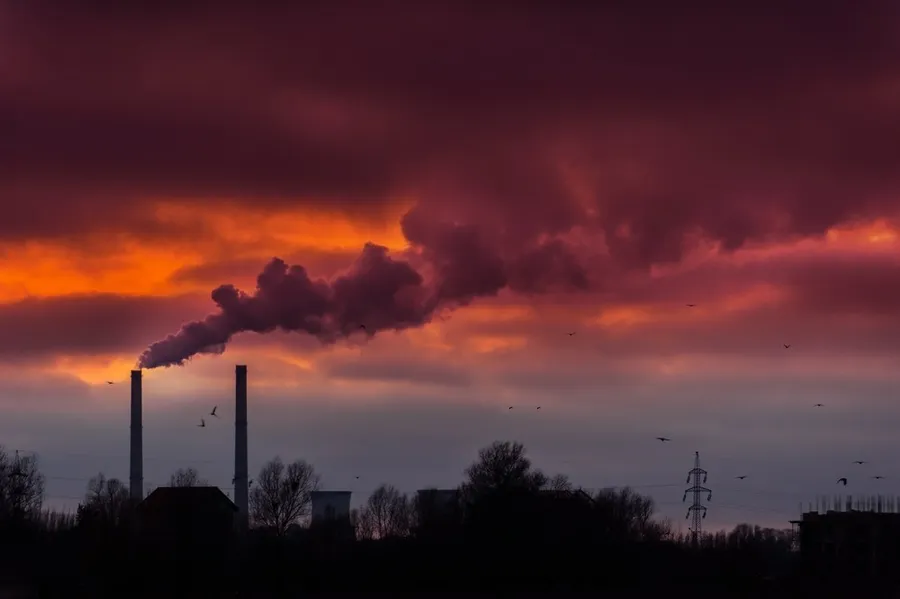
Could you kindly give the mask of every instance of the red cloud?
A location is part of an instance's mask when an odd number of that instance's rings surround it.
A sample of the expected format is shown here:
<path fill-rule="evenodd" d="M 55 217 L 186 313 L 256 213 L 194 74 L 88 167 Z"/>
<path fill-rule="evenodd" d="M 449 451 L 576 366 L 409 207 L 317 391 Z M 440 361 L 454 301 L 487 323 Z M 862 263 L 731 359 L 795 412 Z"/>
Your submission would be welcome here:
<path fill-rule="evenodd" d="M 674 8 L 663 1 L 652 7 L 568 7 L 543 3 L 486 9 L 468 3 L 395 3 L 395 11 L 361 2 L 343 12 L 316 4 L 262 11 L 225 2 L 215 14 L 188 8 L 114 9 L 24 3 L 4 8 L 0 46 L 0 202 L 0 240 L 75 237 L 84 232 L 126 230 L 150 237 L 197 234 L 156 220 L 154 198 L 179 198 L 198 207 L 196 228 L 223 198 L 260 207 L 325 203 L 362 219 L 404 196 L 418 201 L 402 222 L 411 246 L 405 288 L 427 287 L 433 300 L 458 305 L 508 289 L 521 293 L 598 293 L 604 302 L 657 301 L 668 291 L 682 303 L 733 292 L 737 284 L 711 281 L 701 272 L 669 280 L 646 277 L 652 266 L 680 264 L 694 248 L 713 241 L 725 254 L 752 245 L 820 235 L 837 224 L 900 214 L 900 150 L 895 88 L 900 56 L 896 2 L 872 0 L 852 9 L 806 2 L 748 11 L 726 4 Z M 723 278 L 756 276 L 786 289 L 788 304 L 799 310 L 888 312 L 895 295 L 877 278 L 894 270 L 888 263 L 846 273 L 829 261 L 798 270 L 770 265 L 725 271 Z M 359 319 L 365 308 L 345 297 L 345 316 Z M 426 322 L 432 312 L 423 310 L 401 317 L 402 322 Z M 46 339 L 63 331 L 46 326 Z"/>
<path fill-rule="evenodd" d="M 105 11 L 85 6 L 49 9 L 35 2 L 6 8 L 0 105 L 2 198 L 43 197 L 46 217 L 10 209 L 0 234 L 57 235 L 118 222 L 134 227 L 148 197 L 187 197 L 205 207 L 224 195 L 258 203 L 328 202 L 352 213 L 375 209 L 398 194 L 415 194 L 428 218 L 474 225 L 504 245 L 520 249 L 547 235 L 581 229 L 605 244 L 618 263 L 641 267 L 680 260 L 698 237 L 714 238 L 728 251 L 752 241 L 822 234 L 828 227 L 855 217 L 895 215 L 898 184 L 895 104 L 886 100 L 899 62 L 895 3 L 872 0 L 853 10 L 807 2 L 743 12 L 737 6 L 708 4 L 675 11 L 665 3 L 640 8 L 524 6 L 484 9 L 457 3 L 398 3 L 396 12 L 360 3 L 342 13 L 319 5 L 264 11 L 226 4 L 214 15 L 185 8 Z"/>

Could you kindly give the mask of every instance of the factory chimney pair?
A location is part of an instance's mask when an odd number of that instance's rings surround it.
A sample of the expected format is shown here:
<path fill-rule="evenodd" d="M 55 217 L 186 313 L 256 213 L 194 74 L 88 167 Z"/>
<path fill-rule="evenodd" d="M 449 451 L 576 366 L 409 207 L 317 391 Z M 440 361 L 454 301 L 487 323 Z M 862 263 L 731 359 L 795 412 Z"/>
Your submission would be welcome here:
<path fill-rule="evenodd" d="M 236 365 L 235 408 L 235 461 L 234 468 L 235 502 L 239 511 L 239 526 L 243 529 L 247 528 L 249 521 L 248 453 L 247 420 L 247 365 Z M 137 502 L 143 499 L 142 412 L 142 372 L 134 369 L 131 373 L 131 437 L 130 460 L 130 497 Z"/>

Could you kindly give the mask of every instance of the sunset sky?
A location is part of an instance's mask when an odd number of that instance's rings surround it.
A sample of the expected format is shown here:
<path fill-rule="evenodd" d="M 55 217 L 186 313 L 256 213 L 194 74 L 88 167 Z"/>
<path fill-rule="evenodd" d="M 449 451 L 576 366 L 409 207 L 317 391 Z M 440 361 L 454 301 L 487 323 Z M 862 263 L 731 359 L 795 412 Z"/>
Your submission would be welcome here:
<path fill-rule="evenodd" d="M 275 455 L 312 461 L 328 489 L 350 489 L 358 502 L 383 481 L 405 490 L 456 485 L 480 448 L 499 438 L 523 441 L 537 466 L 591 489 L 629 484 L 657 499 L 661 513 L 687 529 L 682 494 L 695 451 L 700 451 L 713 493 L 707 527 L 750 521 L 782 527 L 815 495 L 837 493 L 836 478 L 849 477 L 848 493 L 899 493 L 900 376 L 900 7 L 892 1 L 742 3 L 671 2 L 589 3 L 361 2 L 276 4 L 128 2 L 0 2 L 0 445 L 39 454 L 51 505 L 73 506 L 97 471 L 128 480 L 128 373 L 149 345 L 218 310 L 210 292 L 225 283 L 253 294 L 257 276 L 274 256 L 327 281 L 343 274 L 345 283 L 320 287 L 329 299 L 325 343 L 303 332 L 235 333 L 224 352 L 144 372 L 145 481 L 149 491 L 178 467 L 195 466 L 211 483 L 229 489 L 232 477 L 234 364 L 248 364 L 250 386 L 250 472 Z M 276 324 L 309 304 L 287 283 L 259 303 Z M 194 426 L 216 403 L 223 418 Z"/>

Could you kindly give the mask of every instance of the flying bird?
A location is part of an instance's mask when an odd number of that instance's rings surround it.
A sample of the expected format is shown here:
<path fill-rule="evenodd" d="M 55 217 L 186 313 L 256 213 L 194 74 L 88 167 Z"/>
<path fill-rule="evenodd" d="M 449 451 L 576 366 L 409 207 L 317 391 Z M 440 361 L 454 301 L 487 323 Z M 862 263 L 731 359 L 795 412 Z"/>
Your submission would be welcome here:
<path fill-rule="evenodd" d="M 884 479 L 886 477 L 879 475 L 877 475 L 872 477 L 873 479 L 880 480 Z"/>
<path fill-rule="evenodd" d="M 113 385 L 115 383 L 112 381 L 107 381 L 108 386 L 109 385 Z"/>
<path fill-rule="evenodd" d="M 737 479 L 743 480 L 748 477 L 746 476 L 748 475 L 743 475 L 739 476 L 734 477 Z"/>
<path fill-rule="evenodd" d="M 541 408 L 541 406 L 537 406 L 536 409 L 536 410 L 540 410 Z"/>
<path fill-rule="evenodd" d="M 217 406 L 214 406 L 214 407 L 210 413 L 210 415 L 218 418 L 218 415 L 216 414 L 217 408 Z"/>
<path fill-rule="evenodd" d="M 696 306 L 696 304 L 686 304 L 687 307 L 692 308 Z"/>
<path fill-rule="evenodd" d="M 845 487 L 847 484 L 847 478 L 839 478 L 836 484 L 843 484 Z"/>
<path fill-rule="evenodd" d="M 789 349 L 791 346 L 791 344 L 784 344 L 784 348 L 787 349 Z"/>
<path fill-rule="evenodd" d="M 867 463 L 866 461 L 858 460 L 853 462 L 854 464 L 861 465 Z"/>
<path fill-rule="evenodd" d="M 196 426 L 200 427 L 205 427 L 205 420 L 201 418 L 201 423 Z"/>
<path fill-rule="evenodd" d="M 358 480 L 360 477 L 358 476 L 354 477 Z"/>
<path fill-rule="evenodd" d="M 513 408 L 513 406 L 509 406 L 508 409 L 508 410 L 512 410 Z"/>
<path fill-rule="evenodd" d="M 656 437 L 656 439 L 662 442 L 668 442 L 672 440 L 670 438 L 662 437 Z"/>
<path fill-rule="evenodd" d="M 824 404 L 820 403 L 816 403 L 815 405 L 814 403 L 814 407 L 823 407 Z"/>
<path fill-rule="evenodd" d="M 575 332 L 571 332 L 567 333 L 570 337 L 575 335 L 577 333 Z"/>
<path fill-rule="evenodd" d="M 364 324 L 360 324 L 360 327 L 359 328 L 363 330 L 367 330 L 367 328 Z"/>

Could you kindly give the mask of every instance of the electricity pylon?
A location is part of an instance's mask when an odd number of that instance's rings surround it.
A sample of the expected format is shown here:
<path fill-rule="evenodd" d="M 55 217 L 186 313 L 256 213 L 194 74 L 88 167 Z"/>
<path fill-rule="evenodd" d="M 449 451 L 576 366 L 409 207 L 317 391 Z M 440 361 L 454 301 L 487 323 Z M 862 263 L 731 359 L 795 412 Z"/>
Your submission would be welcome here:
<path fill-rule="evenodd" d="M 707 501 L 711 501 L 712 491 L 701 485 L 706 483 L 708 474 L 705 470 L 700 467 L 700 463 L 699 452 L 695 452 L 695 459 L 693 469 L 689 471 L 686 483 L 690 484 L 693 476 L 693 485 L 684 491 L 683 502 L 686 501 L 688 493 L 693 493 L 693 503 L 688 509 L 686 519 L 692 517 L 692 524 L 690 529 L 692 537 L 692 545 L 697 546 L 700 538 L 702 527 L 702 519 L 706 517 L 707 509 L 702 503 L 701 493 L 708 493 Z"/>

